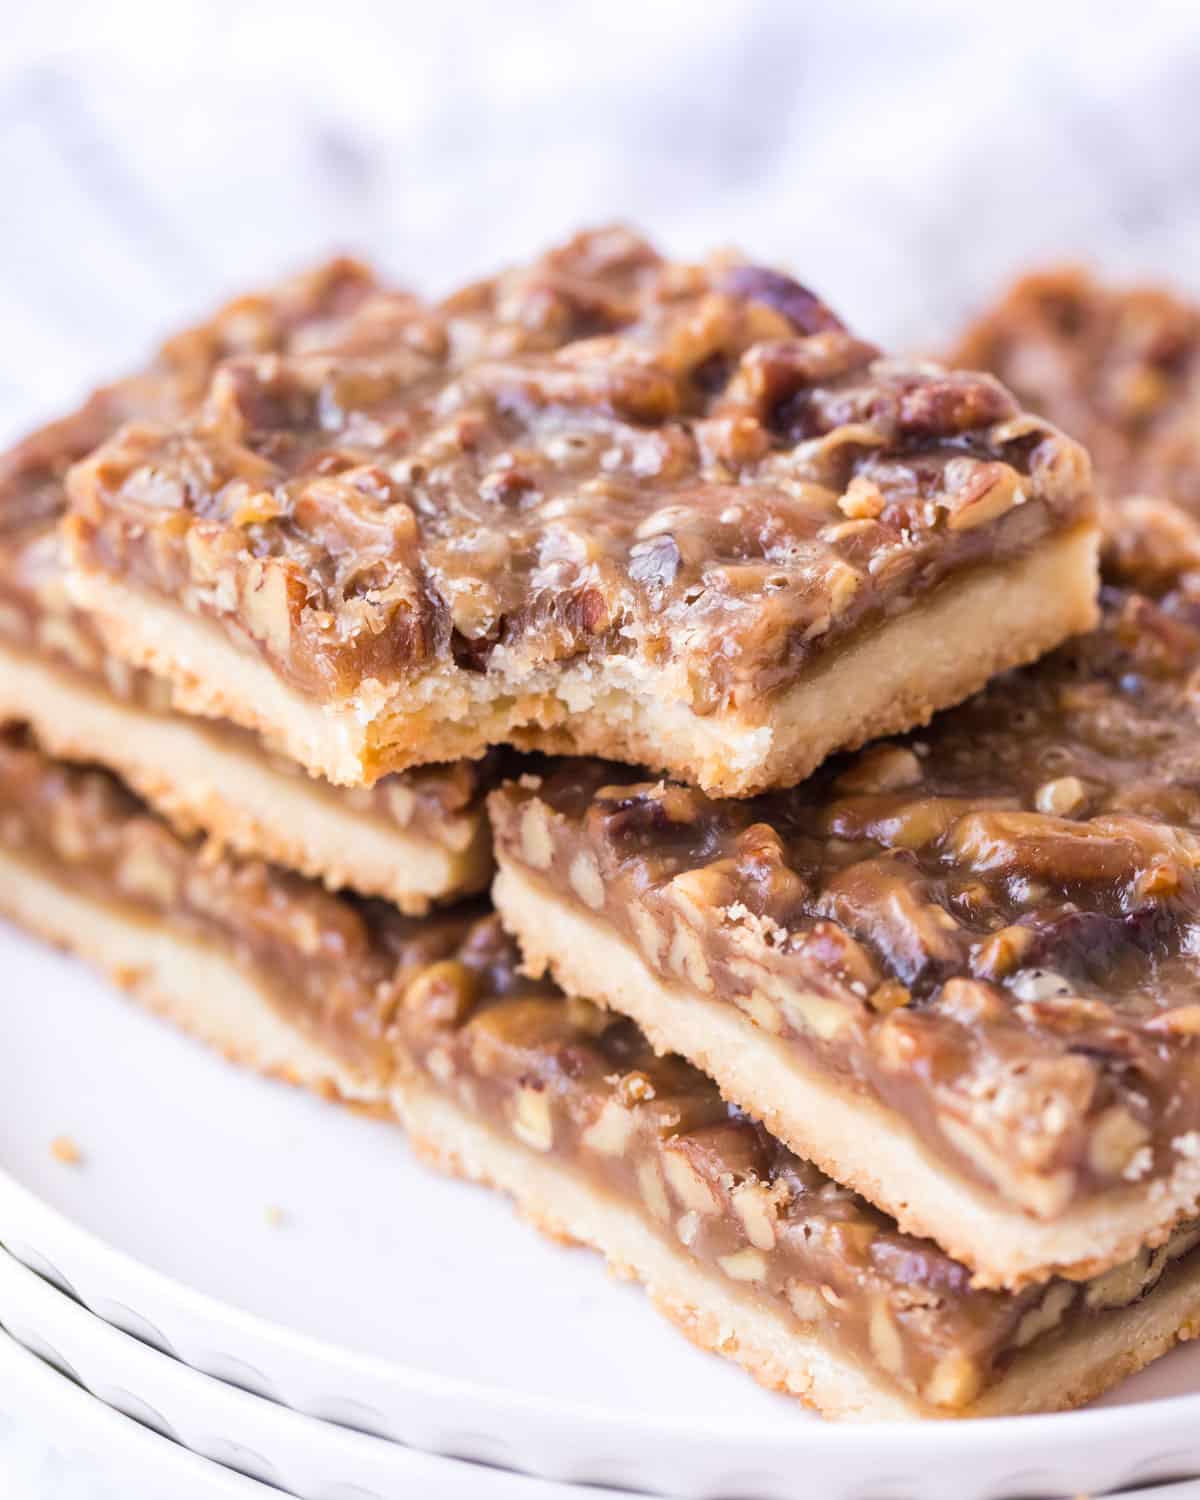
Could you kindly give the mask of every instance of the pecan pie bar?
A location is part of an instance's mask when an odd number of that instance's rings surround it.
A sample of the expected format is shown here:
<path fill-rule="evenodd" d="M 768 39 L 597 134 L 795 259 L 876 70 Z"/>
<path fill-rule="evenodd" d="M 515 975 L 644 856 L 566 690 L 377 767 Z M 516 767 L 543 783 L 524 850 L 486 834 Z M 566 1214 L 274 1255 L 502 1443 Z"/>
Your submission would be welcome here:
<path fill-rule="evenodd" d="M 495 742 L 644 763 L 726 795 L 797 782 L 832 751 L 923 722 L 1007 666 L 1032 659 L 1094 620 L 1094 524 L 1089 465 L 1083 450 L 1019 406 L 993 378 L 885 360 L 789 276 L 724 257 L 699 266 L 668 263 L 628 231 L 584 234 L 535 263 L 430 306 L 411 301 L 389 323 L 320 351 L 230 359 L 216 371 L 201 411 L 186 423 L 131 423 L 71 473 L 70 541 L 77 592 L 121 656 L 171 677 L 186 707 L 265 731 L 314 772 L 350 785 L 423 761 L 473 756 Z"/>
<path fill-rule="evenodd" d="M 1028 669 L 1008 675 L 922 732 L 831 762 L 800 788 L 756 800 L 712 801 L 696 790 L 581 761 L 505 786 L 491 798 L 499 868 L 494 900 L 536 972 L 548 967 L 563 987 L 631 1015 L 657 1046 L 684 1054 L 791 1147 L 972 1266 L 981 1284 L 1012 1286 L 1051 1274 L 1086 1277 L 1168 1237 L 1179 1220 L 1196 1213 L 1200 1184 L 1200 590 L 1178 589 L 1159 600 L 1108 590 L 1102 628 Z"/>
<path fill-rule="evenodd" d="M 1079 267 L 1061 267 L 1022 277 L 964 333 L 949 358 L 956 366 L 991 370 L 1025 401 L 1083 442 L 1091 452 L 1105 519 L 1104 557 L 1111 576 L 1167 576 L 1171 561 L 1147 550 L 1147 537 L 1160 540 L 1164 525 L 1170 526 L 1169 500 L 1200 517 L 1200 307 L 1159 286 L 1111 286 Z"/>
<path fill-rule="evenodd" d="M 657 1305 L 699 1344 L 736 1359 L 762 1381 L 842 1417 L 970 1416 L 1078 1405 L 1200 1328 L 1200 1226 L 1183 1225 L 1163 1246 L 1084 1284 L 1057 1280 L 1012 1294 L 974 1288 L 969 1271 L 928 1241 L 913 1237 L 723 1102 L 711 1082 L 678 1058 L 658 1058 L 632 1024 L 523 976 L 498 920 L 476 909 L 414 922 L 380 903 L 344 898 L 262 863 L 212 855 L 172 833 L 103 773 L 54 765 L 12 734 L 0 740 L 0 905 L 29 926 L 99 962 L 140 998 L 243 1061 L 399 1115 L 420 1150 L 438 1165 L 507 1190 L 548 1233 L 598 1247 L 620 1273 L 642 1279 Z"/>
<path fill-rule="evenodd" d="M 336 789 L 311 777 L 249 733 L 232 725 L 173 713 L 169 686 L 111 656 L 89 618 L 66 599 L 56 527 L 65 506 L 64 478 L 68 468 L 131 417 L 171 419 L 197 404 L 219 359 L 242 353 L 328 342 L 356 309 L 363 320 L 385 316 L 403 298 L 378 291 L 365 269 L 337 260 L 266 295 L 239 298 L 210 321 L 168 341 L 148 370 L 97 393 L 76 413 L 33 434 L 0 458 L 0 719 L 24 719 L 53 754 L 108 763 L 183 829 L 202 829 L 236 848 L 273 858 L 330 882 L 388 896 L 407 910 L 422 911 L 431 901 L 480 890 L 492 873 L 482 795 L 492 775 L 486 762 L 461 762 L 387 778 L 369 790 Z"/>

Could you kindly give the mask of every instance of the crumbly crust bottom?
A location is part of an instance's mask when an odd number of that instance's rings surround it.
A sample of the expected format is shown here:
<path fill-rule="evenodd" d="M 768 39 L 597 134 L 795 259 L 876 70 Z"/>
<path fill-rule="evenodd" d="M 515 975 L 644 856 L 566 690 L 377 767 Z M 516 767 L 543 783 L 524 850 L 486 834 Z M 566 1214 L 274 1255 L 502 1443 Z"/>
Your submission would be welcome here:
<path fill-rule="evenodd" d="M 26 721 L 48 753 L 66 759 L 101 763 L 113 769 L 183 833 L 202 832 L 237 852 L 287 866 L 337 889 L 345 887 L 387 898 L 407 914 L 422 915 L 432 903 L 478 892 L 486 885 L 491 869 L 490 844 L 483 807 L 478 810 L 476 835 L 461 853 L 383 819 L 336 805 L 338 795 L 307 776 L 281 773 L 251 747 L 209 733 L 202 722 L 144 711 L 90 687 L 32 656 L 0 643 L 0 717 Z"/>
<path fill-rule="evenodd" d="M 1134 1187 L 1077 1205 L 1053 1220 L 1038 1220 L 960 1175 L 926 1148 L 913 1128 L 892 1110 L 806 1067 L 794 1048 L 763 1031 L 737 1008 L 682 987 L 668 986 L 621 937 L 589 918 L 502 856 L 492 896 L 506 926 L 517 938 L 532 973 L 550 972 L 561 987 L 632 1017 L 659 1052 L 677 1052 L 712 1077 L 722 1092 L 798 1153 L 890 1214 L 905 1231 L 934 1238 L 947 1253 L 973 1268 L 976 1285 L 1014 1289 L 1055 1276 L 1085 1280 L 1131 1258 L 1142 1245 L 1157 1246 L 1200 1205 L 1200 1162 L 1184 1158 L 1171 1179 L 1143 1188 Z"/>
<path fill-rule="evenodd" d="M 71 589 L 79 605 L 92 611 L 113 653 L 172 680 L 181 706 L 193 713 L 230 719 L 268 736 L 308 769 L 340 785 L 363 784 L 415 764 L 477 756 L 490 744 L 509 742 L 556 753 L 589 754 L 658 767 L 713 794 L 740 796 L 798 782 L 832 752 L 927 722 L 935 711 L 961 701 L 1002 670 L 1027 662 L 1096 622 L 1096 529 L 1088 523 L 1046 542 L 1019 560 L 979 567 L 884 626 L 865 630 L 815 663 L 794 685 L 751 714 L 696 715 L 661 678 L 618 657 L 544 670 L 526 680 L 449 671 L 430 674 L 417 689 L 387 691 L 379 685 L 348 706 L 317 705 L 291 688 L 256 655 L 239 649 L 216 625 L 100 574 L 75 571 Z"/>
<path fill-rule="evenodd" d="M 233 962 L 213 949 L 63 888 L 49 874 L 7 853 L 0 853 L 0 910 L 35 933 L 95 963 L 141 1002 L 235 1060 L 285 1080 L 360 1103 L 389 1105 L 409 1131 L 416 1150 L 437 1168 L 505 1191 L 534 1224 L 556 1240 L 582 1242 L 604 1253 L 614 1274 L 642 1281 L 655 1305 L 696 1344 L 738 1362 L 764 1386 L 795 1396 L 828 1415 L 850 1420 L 881 1420 L 949 1415 L 876 1380 L 863 1366 L 809 1337 L 689 1260 L 649 1228 L 639 1213 L 588 1186 L 578 1176 L 491 1130 L 419 1082 L 407 1080 L 386 1099 L 278 1016 L 266 996 Z M 1063 1409 L 1084 1403 L 1167 1351 L 1175 1342 L 1200 1334 L 1200 1267 L 1185 1265 L 1171 1271 L 1150 1297 L 1022 1355 L 980 1401 L 956 1414 L 965 1417 Z"/>

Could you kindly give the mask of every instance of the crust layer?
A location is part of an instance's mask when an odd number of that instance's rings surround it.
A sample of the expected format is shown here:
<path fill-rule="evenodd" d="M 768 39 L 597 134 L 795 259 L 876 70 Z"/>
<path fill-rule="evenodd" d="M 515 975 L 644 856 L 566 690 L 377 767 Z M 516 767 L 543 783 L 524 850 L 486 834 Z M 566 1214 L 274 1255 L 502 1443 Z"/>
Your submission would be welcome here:
<path fill-rule="evenodd" d="M 344 795 L 305 775 L 280 772 L 252 746 L 211 731 L 202 721 L 140 710 L 78 680 L 44 662 L 0 643 L 0 717 L 28 722 L 46 751 L 65 759 L 99 762 L 113 769 L 183 833 L 201 831 L 237 852 L 282 864 L 336 888 L 347 887 L 389 899 L 405 913 L 422 915 L 433 902 L 474 893 L 484 888 L 492 867 L 485 815 L 480 807 L 475 835 L 461 852 L 344 804 Z"/>
<path fill-rule="evenodd" d="M 513 741 L 529 748 L 639 762 L 667 770 L 715 794 L 741 796 L 800 781 L 833 751 L 927 721 L 935 711 L 963 700 L 998 672 L 1034 659 L 1065 638 L 1095 624 L 1096 531 L 1086 524 L 1040 545 L 1020 561 L 980 567 L 884 625 L 866 629 L 771 699 L 757 700 L 736 714 L 697 715 L 682 701 L 678 687 L 617 657 L 600 662 L 584 661 L 518 679 L 460 672 L 432 673 L 416 684 L 389 691 L 379 684 L 342 705 L 318 705 L 290 687 L 256 654 L 240 650 L 216 625 L 99 574 L 76 571 L 70 581 L 76 602 L 93 612 L 112 652 L 173 681 L 181 707 L 196 714 L 226 718 L 266 735 L 307 768 L 337 784 L 358 785 L 411 765 L 480 755 L 491 744 Z M 994 624 L 1000 613 L 1012 628 L 998 638 Z"/>
<path fill-rule="evenodd" d="M 1163 1244 L 1179 1220 L 1195 1213 L 1200 1200 L 1200 1162 L 1184 1159 L 1172 1177 L 1147 1191 L 1134 1187 L 1085 1203 L 1049 1223 L 1017 1211 L 964 1176 L 956 1178 L 924 1148 L 915 1130 L 894 1111 L 804 1066 L 794 1049 L 766 1033 L 736 1008 L 693 991 L 664 984 L 627 942 L 577 911 L 502 857 L 492 896 L 507 928 L 516 935 L 532 973 L 550 972 L 561 987 L 632 1017 L 659 1052 L 678 1052 L 714 1079 L 727 1099 L 737 1103 L 795 1151 L 888 1212 L 908 1232 L 934 1238 L 950 1255 L 972 1267 L 977 1285 L 1014 1288 L 1057 1275 L 1084 1280 L 1132 1257 L 1141 1246 Z"/>

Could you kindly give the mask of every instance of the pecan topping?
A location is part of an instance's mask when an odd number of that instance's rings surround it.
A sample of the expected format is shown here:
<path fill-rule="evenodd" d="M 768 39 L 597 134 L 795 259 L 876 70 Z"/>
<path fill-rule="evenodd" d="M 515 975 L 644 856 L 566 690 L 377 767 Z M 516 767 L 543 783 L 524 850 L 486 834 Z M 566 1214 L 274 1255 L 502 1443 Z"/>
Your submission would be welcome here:
<path fill-rule="evenodd" d="M 763 302 L 783 315 L 797 332 L 806 335 L 829 330 L 841 330 L 843 325 L 833 312 L 811 292 L 790 277 L 768 268 L 741 264 L 732 268 L 724 279 L 725 286 L 734 296 Z"/>

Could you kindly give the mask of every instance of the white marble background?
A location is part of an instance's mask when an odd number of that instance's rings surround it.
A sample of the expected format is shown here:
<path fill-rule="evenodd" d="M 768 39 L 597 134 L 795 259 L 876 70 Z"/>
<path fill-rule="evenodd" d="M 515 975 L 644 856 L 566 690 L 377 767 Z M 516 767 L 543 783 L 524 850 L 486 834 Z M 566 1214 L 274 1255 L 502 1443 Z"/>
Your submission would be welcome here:
<path fill-rule="evenodd" d="M 1200 292 L 1200 11 L 1194 3 L 1047 0 L 984 5 L 963 0 L 794 0 L 419 0 L 241 0 L 0 0 L 0 435 L 58 410 L 91 382 L 135 362 L 156 336 L 224 294 L 340 247 L 366 251 L 395 273 L 432 291 L 536 248 L 578 224 L 625 216 L 684 255 L 732 241 L 785 262 L 875 338 L 932 347 L 1009 273 L 1048 257 L 1086 258 L 1119 272 L 1163 275 Z M 36 1500 L 142 1500 L 135 1482 L 73 1452 L 69 1438 L 6 1421 L 0 1392 L 0 1494 Z"/>

